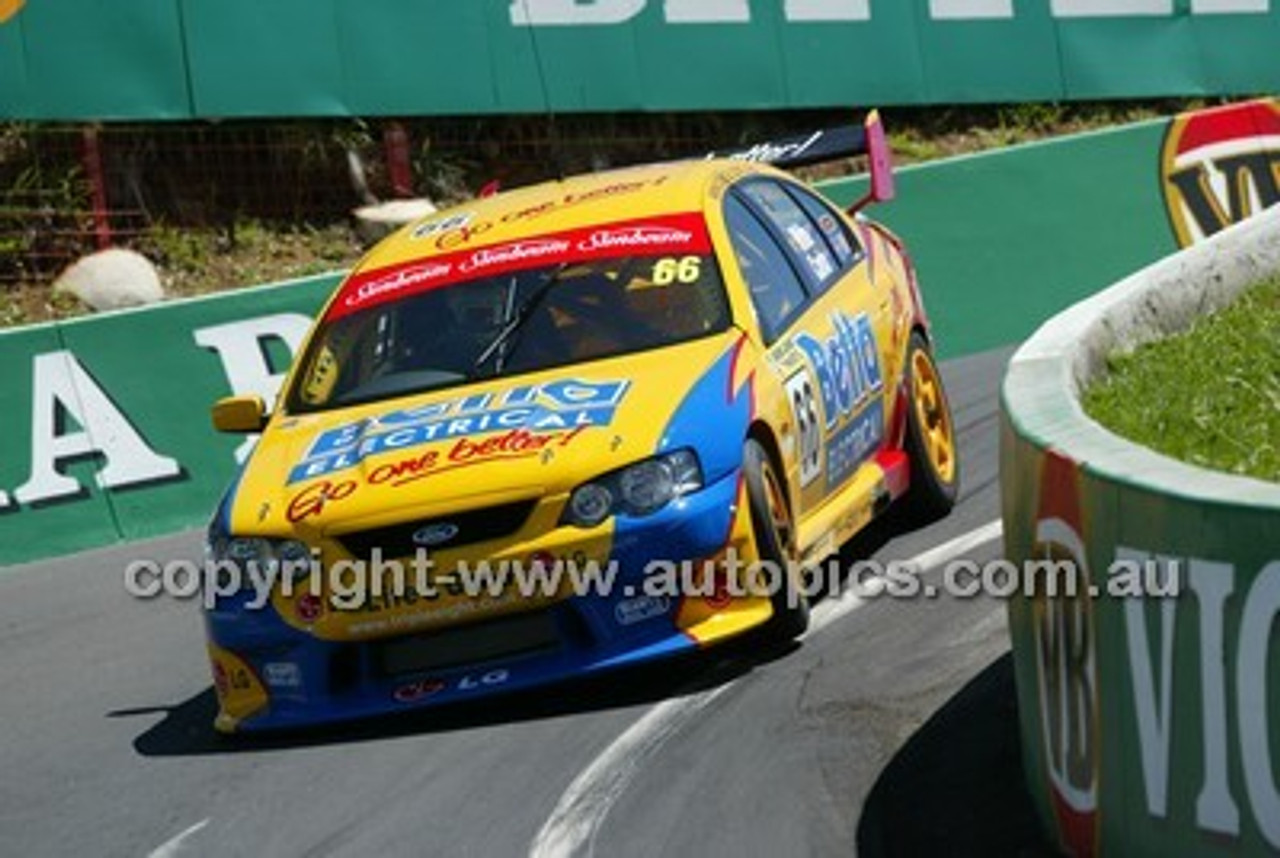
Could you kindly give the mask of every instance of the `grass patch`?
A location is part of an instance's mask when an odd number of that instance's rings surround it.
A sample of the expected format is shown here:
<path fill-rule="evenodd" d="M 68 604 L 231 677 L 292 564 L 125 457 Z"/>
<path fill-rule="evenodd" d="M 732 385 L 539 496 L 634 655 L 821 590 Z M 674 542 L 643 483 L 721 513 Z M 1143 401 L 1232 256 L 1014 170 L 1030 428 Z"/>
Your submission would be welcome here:
<path fill-rule="evenodd" d="M 313 275 L 351 267 L 364 252 L 351 227 L 344 223 L 317 228 L 307 225 L 289 227 L 271 226 L 247 218 L 221 230 L 205 228 L 180 228 L 164 224 L 156 225 L 129 245 L 157 264 L 168 295 L 186 296 Z"/>
<path fill-rule="evenodd" d="M 1183 461 L 1206 468 L 1280 482 L 1280 279 L 1279 275 L 1243 293 L 1231 306 L 1198 322 L 1190 331 L 1137 348 L 1133 353 L 1108 357 L 1106 376 L 1085 392 L 1084 411 L 1116 434 Z"/>

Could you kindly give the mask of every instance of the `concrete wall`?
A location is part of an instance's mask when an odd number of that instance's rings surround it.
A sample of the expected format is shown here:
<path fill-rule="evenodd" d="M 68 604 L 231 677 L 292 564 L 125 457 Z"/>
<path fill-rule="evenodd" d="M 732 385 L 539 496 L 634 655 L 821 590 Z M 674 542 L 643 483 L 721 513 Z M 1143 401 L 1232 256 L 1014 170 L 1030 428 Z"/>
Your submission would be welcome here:
<path fill-rule="evenodd" d="M 1044 822 L 1064 849 L 1076 855 L 1265 855 L 1280 849 L 1280 631 L 1280 485 L 1189 466 L 1123 440 L 1085 416 L 1078 395 L 1105 368 L 1106 355 L 1180 331 L 1280 267 L 1280 209 L 1272 209 L 1151 266 L 1061 313 L 1039 329 L 1012 358 L 1002 392 L 1001 469 L 1006 555 L 1013 562 L 1060 560 L 1058 583 L 1077 584 L 1076 596 L 1046 594 L 1048 566 L 1024 567 L 1024 583 L 1038 582 L 1040 592 L 1011 600 L 1008 610 L 1018 682 L 1025 769 Z M 1258 350 L 1280 348 L 1280 342 L 1263 342 Z"/>

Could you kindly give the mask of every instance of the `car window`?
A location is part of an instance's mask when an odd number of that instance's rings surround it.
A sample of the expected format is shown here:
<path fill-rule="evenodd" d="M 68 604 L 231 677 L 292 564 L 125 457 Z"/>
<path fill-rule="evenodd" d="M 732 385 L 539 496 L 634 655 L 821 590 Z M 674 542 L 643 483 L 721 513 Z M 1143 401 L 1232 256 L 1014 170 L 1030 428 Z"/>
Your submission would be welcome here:
<path fill-rule="evenodd" d="M 796 185 L 785 185 L 787 193 L 798 202 L 818 228 L 834 254 L 842 271 L 850 267 L 862 257 L 861 249 L 850 227 L 841 215 L 834 211 L 828 203 L 809 190 Z"/>
<path fill-rule="evenodd" d="M 291 413 L 309 412 L 642 351 L 703 337 L 726 330 L 731 318 L 717 263 L 710 252 L 655 253 L 538 265 L 497 275 L 449 282 L 351 312 L 327 315 L 314 336 L 287 401 Z M 419 264 L 368 290 L 399 289 L 423 267 Z"/>
<path fill-rule="evenodd" d="M 756 215 L 734 194 L 726 196 L 724 211 L 726 224 L 735 256 L 747 285 L 761 326 L 767 341 L 772 342 L 801 311 L 807 299 L 801 280 L 781 247 Z"/>
<path fill-rule="evenodd" d="M 833 282 L 843 266 L 839 265 L 828 241 L 819 230 L 817 225 L 780 184 L 771 180 L 754 180 L 740 186 L 743 193 L 771 222 L 786 242 L 797 261 L 819 291 Z"/>

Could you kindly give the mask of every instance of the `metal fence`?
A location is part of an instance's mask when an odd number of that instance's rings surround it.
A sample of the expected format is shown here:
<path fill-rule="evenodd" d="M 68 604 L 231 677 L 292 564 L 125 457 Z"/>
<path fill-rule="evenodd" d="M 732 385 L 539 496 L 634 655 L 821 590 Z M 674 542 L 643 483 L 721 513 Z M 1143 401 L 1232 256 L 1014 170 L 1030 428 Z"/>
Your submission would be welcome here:
<path fill-rule="evenodd" d="M 758 134 L 838 119 L 833 113 L 792 112 L 751 114 L 615 114 L 352 121 L 259 121 L 78 125 L 12 123 L 0 125 L 0 284 L 47 281 L 80 255 L 109 245 L 129 245 L 154 227 L 231 229 L 243 219 L 286 225 L 324 225 L 343 221 L 354 207 L 376 199 L 422 195 L 443 203 L 465 198 L 493 179 L 506 188 L 568 173 L 638 162 L 681 157 Z"/>

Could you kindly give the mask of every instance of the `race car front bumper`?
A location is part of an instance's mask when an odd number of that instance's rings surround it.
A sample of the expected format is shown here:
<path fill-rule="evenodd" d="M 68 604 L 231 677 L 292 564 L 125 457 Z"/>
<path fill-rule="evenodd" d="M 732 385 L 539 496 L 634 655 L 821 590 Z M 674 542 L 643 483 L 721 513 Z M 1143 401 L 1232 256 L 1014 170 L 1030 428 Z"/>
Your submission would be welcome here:
<path fill-rule="evenodd" d="M 741 473 L 735 472 L 649 516 L 614 520 L 606 574 L 582 591 L 523 610 L 508 609 L 491 616 L 477 614 L 453 625 L 365 640 L 326 640 L 285 619 L 271 602 L 256 612 L 246 609 L 248 594 L 226 598 L 205 614 L 210 656 L 220 707 L 215 726 L 225 732 L 297 727 L 477 698 L 482 695 L 519 690 L 692 651 L 761 625 L 773 614 L 769 598 L 731 594 L 721 561 L 732 554 L 738 564 L 756 558 Z M 557 548 L 565 549 L 562 532 Z"/>

